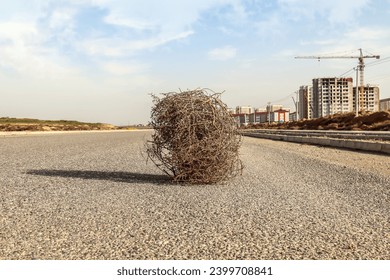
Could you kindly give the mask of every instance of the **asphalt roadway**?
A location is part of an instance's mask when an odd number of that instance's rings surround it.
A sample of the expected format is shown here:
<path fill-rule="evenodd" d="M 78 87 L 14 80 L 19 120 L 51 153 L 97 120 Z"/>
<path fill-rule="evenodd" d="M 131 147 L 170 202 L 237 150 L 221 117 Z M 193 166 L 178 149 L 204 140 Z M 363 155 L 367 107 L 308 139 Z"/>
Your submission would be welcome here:
<path fill-rule="evenodd" d="M 144 144 L 151 132 L 134 131 L 125 132 L 54 134 L 26 136 L 0 137 L 0 259 L 175 259 L 390 259 L 390 160 L 389 156 L 244 137 L 240 155 L 245 165 L 243 175 L 224 184 L 212 185 L 173 185 L 144 155 Z"/>

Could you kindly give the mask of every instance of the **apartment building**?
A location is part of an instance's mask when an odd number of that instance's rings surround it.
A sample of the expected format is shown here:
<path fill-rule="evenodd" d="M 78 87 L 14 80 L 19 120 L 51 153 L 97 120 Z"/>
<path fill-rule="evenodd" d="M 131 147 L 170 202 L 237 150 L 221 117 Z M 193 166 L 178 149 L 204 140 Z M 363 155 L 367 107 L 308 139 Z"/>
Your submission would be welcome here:
<path fill-rule="evenodd" d="M 295 112 L 291 112 L 289 115 L 289 121 L 297 121 L 297 113 Z"/>
<path fill-rule="evenodd" d="M 300 86 L 298 93 L 298 106 L 299 118 L 302 119 L 312 119 L 314 114 L 313 101 L 312 86 L 304 85 L 305 86 Z"/>
<path fill-rule="evenodd" d="M 267 105 L 266 109 L 264 109 L 268 112 L 271 111 L 271 112 L 282 109 L 283 107 L 283 105 Z M 264 110 L 263 108 L 262 110 Z"/>
<path fill-rule="evenodd" d="M 265 111 L 260 111 L 256 110 L 253 114 L 249 114 L 249 123 L 264 123 L 268 121 L 268 113 L 264 110 Z"/>
<path fill-rule="evenodd" d="M 380 111 L 383 111 L 390 110 L 390 98 L 388 98 L 380 100 Z"/>
<path fill-rule="evenodd" d="M 245 126 L 249 124 L 250 123 L 249 116 L 251 115 L 247 114 L 233 114 L 233 116 L 235 120 L 237 126 L 241 126 L 243 125 Z"/>
<path fill-rule="evenodd" d="M 332 78 L 319 78 L 313 79 L 312 97 L 313 103 L 313 117 L 317 118 L 338 113 L 344 113 L 353 111 L 354 107 L 353 100 L 353 82 L 352 78 L 338 78 L 334 77 Z"/>
<path fill-rule="evenodd" d="M 242 106 L 236 108 L 236 113 L 236 114 L 233 114 L 234 117 L 238 126 L 260 123 L 275 122 L 285 122 L 289 121 L 290 108 L 285 108 L 281 105 L 270 105 L 265 108 L 260 108 L 256 109 L 251 113 L 237 113 L 238 112 L 247 112 L 250 110 L 242 110 Z M 248 107 L 251 108 L 253 107 Z"/>
<path fill-rule="evenodd" d="M 236 109 L 236 114 L 251 114 L 255 111 L 254 110 L 252 107 L 248 106 L 237 106 Z"/>
<path fill-rule="evenodd" d="M 318 78 L 313 80 L 313 86 L 311 92 L 308 87 L 302 86 L 299 92 L 299 118 L 305 118 L 305 113 L 308 112 L 308 118 L 310 115 L 310 110 L 311 108 L 313 118 L 321 117 L 338 113 L 344 113 L 356 111 L 355 101 L 356 95 L 356 87 L 353 87 L 353 78 Z M 359 94 L 359 110 L 370 111 L 372 112 L 380 110 L 379 100 L 380 90 L 378 86 L 374 85 L 366 85 L 364 88 L 363 94 Z M 305 99 L 305 95 L 311 98 Z M 359 91 L 360 93 L 360 87 L 358 87 Z M 310 100 L 312 103 L 310 106 Z"/>
<path fill-rule="evenodd" d="M 279 123 L 287 122 L 290 120 L 289 117 L 290 109 L 288 108 L 283 108 L 270 112 L 269 116 L 271 124 L 272 123 L 276 122 Z"/>
<path fill-rule="evenodd" d="M 264 123 L 268 121 L 268 114 L 266 109 L 260 108 L 256 108 L 254 113 L 249 115 L 249 123 Z"/>
<path fill-rule="evenodd" d="M 361 96 L 360 91 L 360 87 L 358 87 L 358 92 L 360 97 L 359 100 L 359 106 L 360 110 L 375 112 L 373 111 L 379 111 L 380 107 L 379 103 L 380 103 L 379 97 L 380 91 L 378 86 L 370 85 L 366 85 L 364 88 L 363 94 Z M 355 105 L 356 91 L 356 87 L 354 87 L 353 90 L 353 102 Z M 356 108 L 355 106 L 354 104 L 354 108 Z"/>

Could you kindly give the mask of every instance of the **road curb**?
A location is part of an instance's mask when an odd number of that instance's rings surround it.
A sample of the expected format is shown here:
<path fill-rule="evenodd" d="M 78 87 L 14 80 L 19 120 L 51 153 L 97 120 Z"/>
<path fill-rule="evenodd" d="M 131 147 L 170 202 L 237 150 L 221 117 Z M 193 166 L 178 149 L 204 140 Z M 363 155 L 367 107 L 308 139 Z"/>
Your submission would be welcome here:
<path fill-rule="evenodd" d="M 275 135 L 271 134 L 249 133 L 243 132 L 241 135 L 251 137 L 268 139 L 307 144 L 311 144 L 316 145 L 333 147 L 340 148 L 344 148 L 348 149 L 366 151 L 382 153 L 390 154 L 390 143 L 378 142 L 374 142 L 355 140 L 336 139 L 321 137 L 294 136 L 288 135 Z"/>

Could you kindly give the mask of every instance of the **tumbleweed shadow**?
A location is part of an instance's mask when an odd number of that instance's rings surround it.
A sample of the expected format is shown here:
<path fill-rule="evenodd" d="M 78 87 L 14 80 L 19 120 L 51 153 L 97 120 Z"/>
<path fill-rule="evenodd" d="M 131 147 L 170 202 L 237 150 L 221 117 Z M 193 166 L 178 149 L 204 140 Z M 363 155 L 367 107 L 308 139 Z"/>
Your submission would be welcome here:
<path fill-rule="evenodd" d="M 136 183 L 155 184 L 166 184 L 170 183 L 170 178 L 166 175 L 153 174 L 149 174 L 130 172 L 124 172 L 102 171 L 80 170 L 59 170 L 41 169 L 39 170 L 28 170 L 26 173 L 30 175 L 34 175 L 52 177 L 75 178 L 90 180 L 106 180 L 118 182 Z"/>

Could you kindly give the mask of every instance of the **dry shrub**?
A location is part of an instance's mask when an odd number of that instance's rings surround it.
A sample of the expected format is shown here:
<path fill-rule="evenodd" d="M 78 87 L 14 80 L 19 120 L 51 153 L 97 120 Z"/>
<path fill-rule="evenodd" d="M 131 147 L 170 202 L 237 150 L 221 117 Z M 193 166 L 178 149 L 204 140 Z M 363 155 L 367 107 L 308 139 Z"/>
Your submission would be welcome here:
<path fill-rule="evenodd" d="M 148 157 L 164 172 L 177 182 L 209 184 L 225 181 L 241 173 L 243 167 L 239 157 L 239 149 L 241 142 L 234 119 L 227 109 L 226 105 L 220 100 L 220 94 L 204 89 L 197 89 L 192 91 L 163 93 L 161 98 L 152 94 L 154 104 L 151 114 L 151 125 L 154 130 L 151 141 L 147 142 L 147 149 Z"/>

